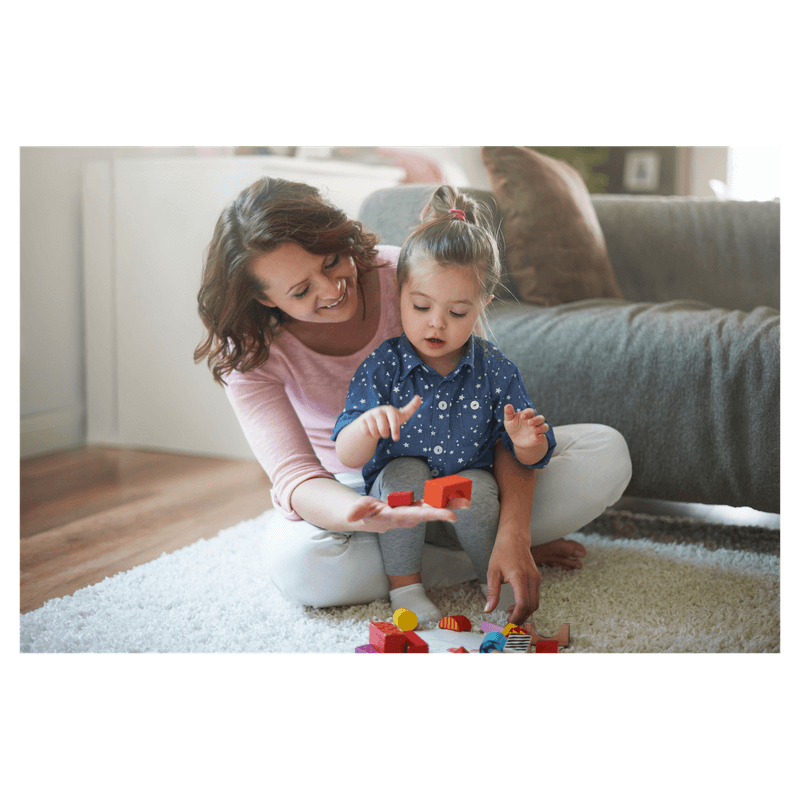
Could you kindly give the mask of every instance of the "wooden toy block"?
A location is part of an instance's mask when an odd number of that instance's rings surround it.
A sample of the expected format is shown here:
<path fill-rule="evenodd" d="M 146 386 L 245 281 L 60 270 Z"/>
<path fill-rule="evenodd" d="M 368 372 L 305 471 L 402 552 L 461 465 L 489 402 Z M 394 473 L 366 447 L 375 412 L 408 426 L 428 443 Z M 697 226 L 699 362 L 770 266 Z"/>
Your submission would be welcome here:
<path fill-rule="evenodd" d="M 445 508 L 449 500 L 471 500 L 472 480 L 455 475 L 431 479 L 426 482 L 424 493 L 424 503 L 440 508 Z"/>
<path fill-rule="evenodd" d="M 457 631 L 461 632 L 470 631 L 472 627 L 470 621 L 463 615 L 444 616 L 438 623 L 438 627 L 444 629 Z"/>
<path fill-rule="evenodd" d="M 378 652 L 389 653 L 404 653 L 407 641 L 403 632 L 392 623 L 384 622 L 372 622 L 370 625 L 370 633 L 369 640 L 370 644 L 374 646 Z"/>
<path fill-rule="evenodd" d="M 570 626 L 568 623 L 562 624 L 557 634 L 552 637 L 544 637 L 538 634 L 531 623 L 525 623 L 523 626 L 527 632 L 531 634 L 533 643 L 543 640 L 554 640 L 558 642 L 559 646 L 568 647 L 570 643 Z"/>
<path fill-rule="evenodd" d="M 355 653 L 374 653 L 378 652 L 375 647 L 371 644 L 366 644 L 355 648 Z"/>
<path fill-rule="evenodd" d="M 484 632 L 503 632 L 503 627 L 487 621 L 481 621 L 481 630 Z"/>
<path fill-rule="evenodd" d="M 428 644 L 417 634 L 412 631 L 404 631 L 404 635 L 407 641 L 406 652 L 411 653 L 428 653 L 429 649 Z"/>
<path fill-rule="evenodd" d="M 501 632 L 488 632 L 485 637 L 480 647 L 480 653 L 489 653 L 493 651 L 502 651 L 507 641 L 506 637 Z"/>
<path fill-rule="evenodd" d="M 536 653 L 558 653 L 558 642 L 554 639 L 547 640 L 545 639 L 541 639 L 535 643 L 535 649 Z"/>
<path fill-rule="evenodd" d="M 528 634 L 522 627 L 512 623 L 510 623 L 503 628 L 502 632 L 506 637 L 511 633 L 517 633 Z"/>
<path fill-rule="evenodd" d="M 448 648 L 448 652 L 455 653 L 467 653 L 470 651 L 467 651 L 462 645 L 461 647 L 455 648 Z"/>
<path fill-rule="evenodd" d="M 397 491 L 389 494 L 387 498 L 387 502 L 390 507 L 409 506 L 414 504 L 414 491 Z"/>
<path fill-rule="evenodd" d="M 394 625 L 404 632 L 413 630 L 417 627 L 418 619 L 415 613 L 408 609 L 404 608 L 398 608 L 393 615 L 393 621 Z"/>

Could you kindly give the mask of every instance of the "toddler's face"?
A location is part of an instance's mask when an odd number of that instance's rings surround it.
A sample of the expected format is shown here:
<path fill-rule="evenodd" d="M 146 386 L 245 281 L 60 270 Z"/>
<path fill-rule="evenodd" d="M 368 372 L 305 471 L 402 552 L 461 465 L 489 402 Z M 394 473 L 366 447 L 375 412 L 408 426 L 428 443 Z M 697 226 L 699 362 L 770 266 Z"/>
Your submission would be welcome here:
<path fill-rule="evenodd" d="M 476 279 L 469 269 L 440 266 L 423 259 L 411 271 L 401 291 L 400 300 L 401 320 L 403 329 L 412 346 L 424 363 L 445 375 L 455 368 L 466 351 L 466 346 L 485 303 Z"/>

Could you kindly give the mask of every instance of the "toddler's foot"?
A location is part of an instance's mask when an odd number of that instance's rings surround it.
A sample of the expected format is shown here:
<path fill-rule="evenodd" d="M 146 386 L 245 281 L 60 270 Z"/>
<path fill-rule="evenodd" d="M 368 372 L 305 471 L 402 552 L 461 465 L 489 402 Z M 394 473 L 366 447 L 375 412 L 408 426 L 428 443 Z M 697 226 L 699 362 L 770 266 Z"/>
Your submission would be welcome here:
<path fill-rule="evenodd" d="M 406 608 L 413 612 L 417 617 L 419 624 L 434 623 L 438 622 L 443 616 L 439 609 L 428 597 L 421 583 L 415 583 L 390 590 L 389 598 L 392 612 L 400 608 Z"/>

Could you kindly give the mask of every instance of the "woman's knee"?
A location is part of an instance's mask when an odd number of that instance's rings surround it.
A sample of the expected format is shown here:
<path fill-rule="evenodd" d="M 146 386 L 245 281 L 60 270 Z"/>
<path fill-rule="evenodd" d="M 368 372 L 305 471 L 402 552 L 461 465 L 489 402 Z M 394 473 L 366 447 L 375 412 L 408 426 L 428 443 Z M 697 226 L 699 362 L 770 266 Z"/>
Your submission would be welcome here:
<path fill-rule="evenodd" d="M 388 596 L 388 580 L 385 575 L 377 535 L 367 532 L 348 534 L 324 530 L 303 521 L 289 521 L 276 512 L 267 528 L 266 557 L 266 570 L 277 589 L 288 599 L 303 606 L 322 607 L 368 603 Z"/>
<path fill-rule="evenodd" d="M 631 480 L 632 474 L 632 463 L 628 445 L 623 435 L 611 426 L 597 425 L 598 435 L 602 440 L 604 463 L 602 472 L 609 494 L 609 506 L 618 501 Z"/>

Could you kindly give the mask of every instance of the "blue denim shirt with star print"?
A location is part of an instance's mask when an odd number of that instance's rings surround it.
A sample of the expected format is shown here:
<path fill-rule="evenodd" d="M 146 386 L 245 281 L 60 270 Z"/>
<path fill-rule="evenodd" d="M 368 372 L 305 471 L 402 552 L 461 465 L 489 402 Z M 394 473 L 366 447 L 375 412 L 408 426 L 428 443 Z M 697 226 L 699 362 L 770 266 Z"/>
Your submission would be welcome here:
<path fill-rule="evenodd" d="M 385 341 L 361 364 L 350 383 L 345 408 L 338 418 L 331 438 L 335 441 L 340 431 L 367 410 L 382 405 L 401 407 L 411 401 L 416 393 L 422 398 L 421 406 L 400 431 L 399 442 L 388 438 L 379 440 L 374 456 L 362 469 L 367 493 L 383 468 L 391 461 L 401 456 L 425 459 L 434 476 L 454 475 L 470 467 L 492 471 L 495 444 L 499 438 L 513 455 L 513 444 L 504 427 L 504 407 L 508 402 L 517 410 L 533 407 L 518 369 L 499 349 L 484 339 L 472 336 L 467 351 L 456 368 L 444 378 L 421 360 L 404 334 Z M 542 468 L 546 466 L 555 447 L 555 438 L 551 427 L 546 434 L 550 446 L 545 456 L 530 468 Z"/>

